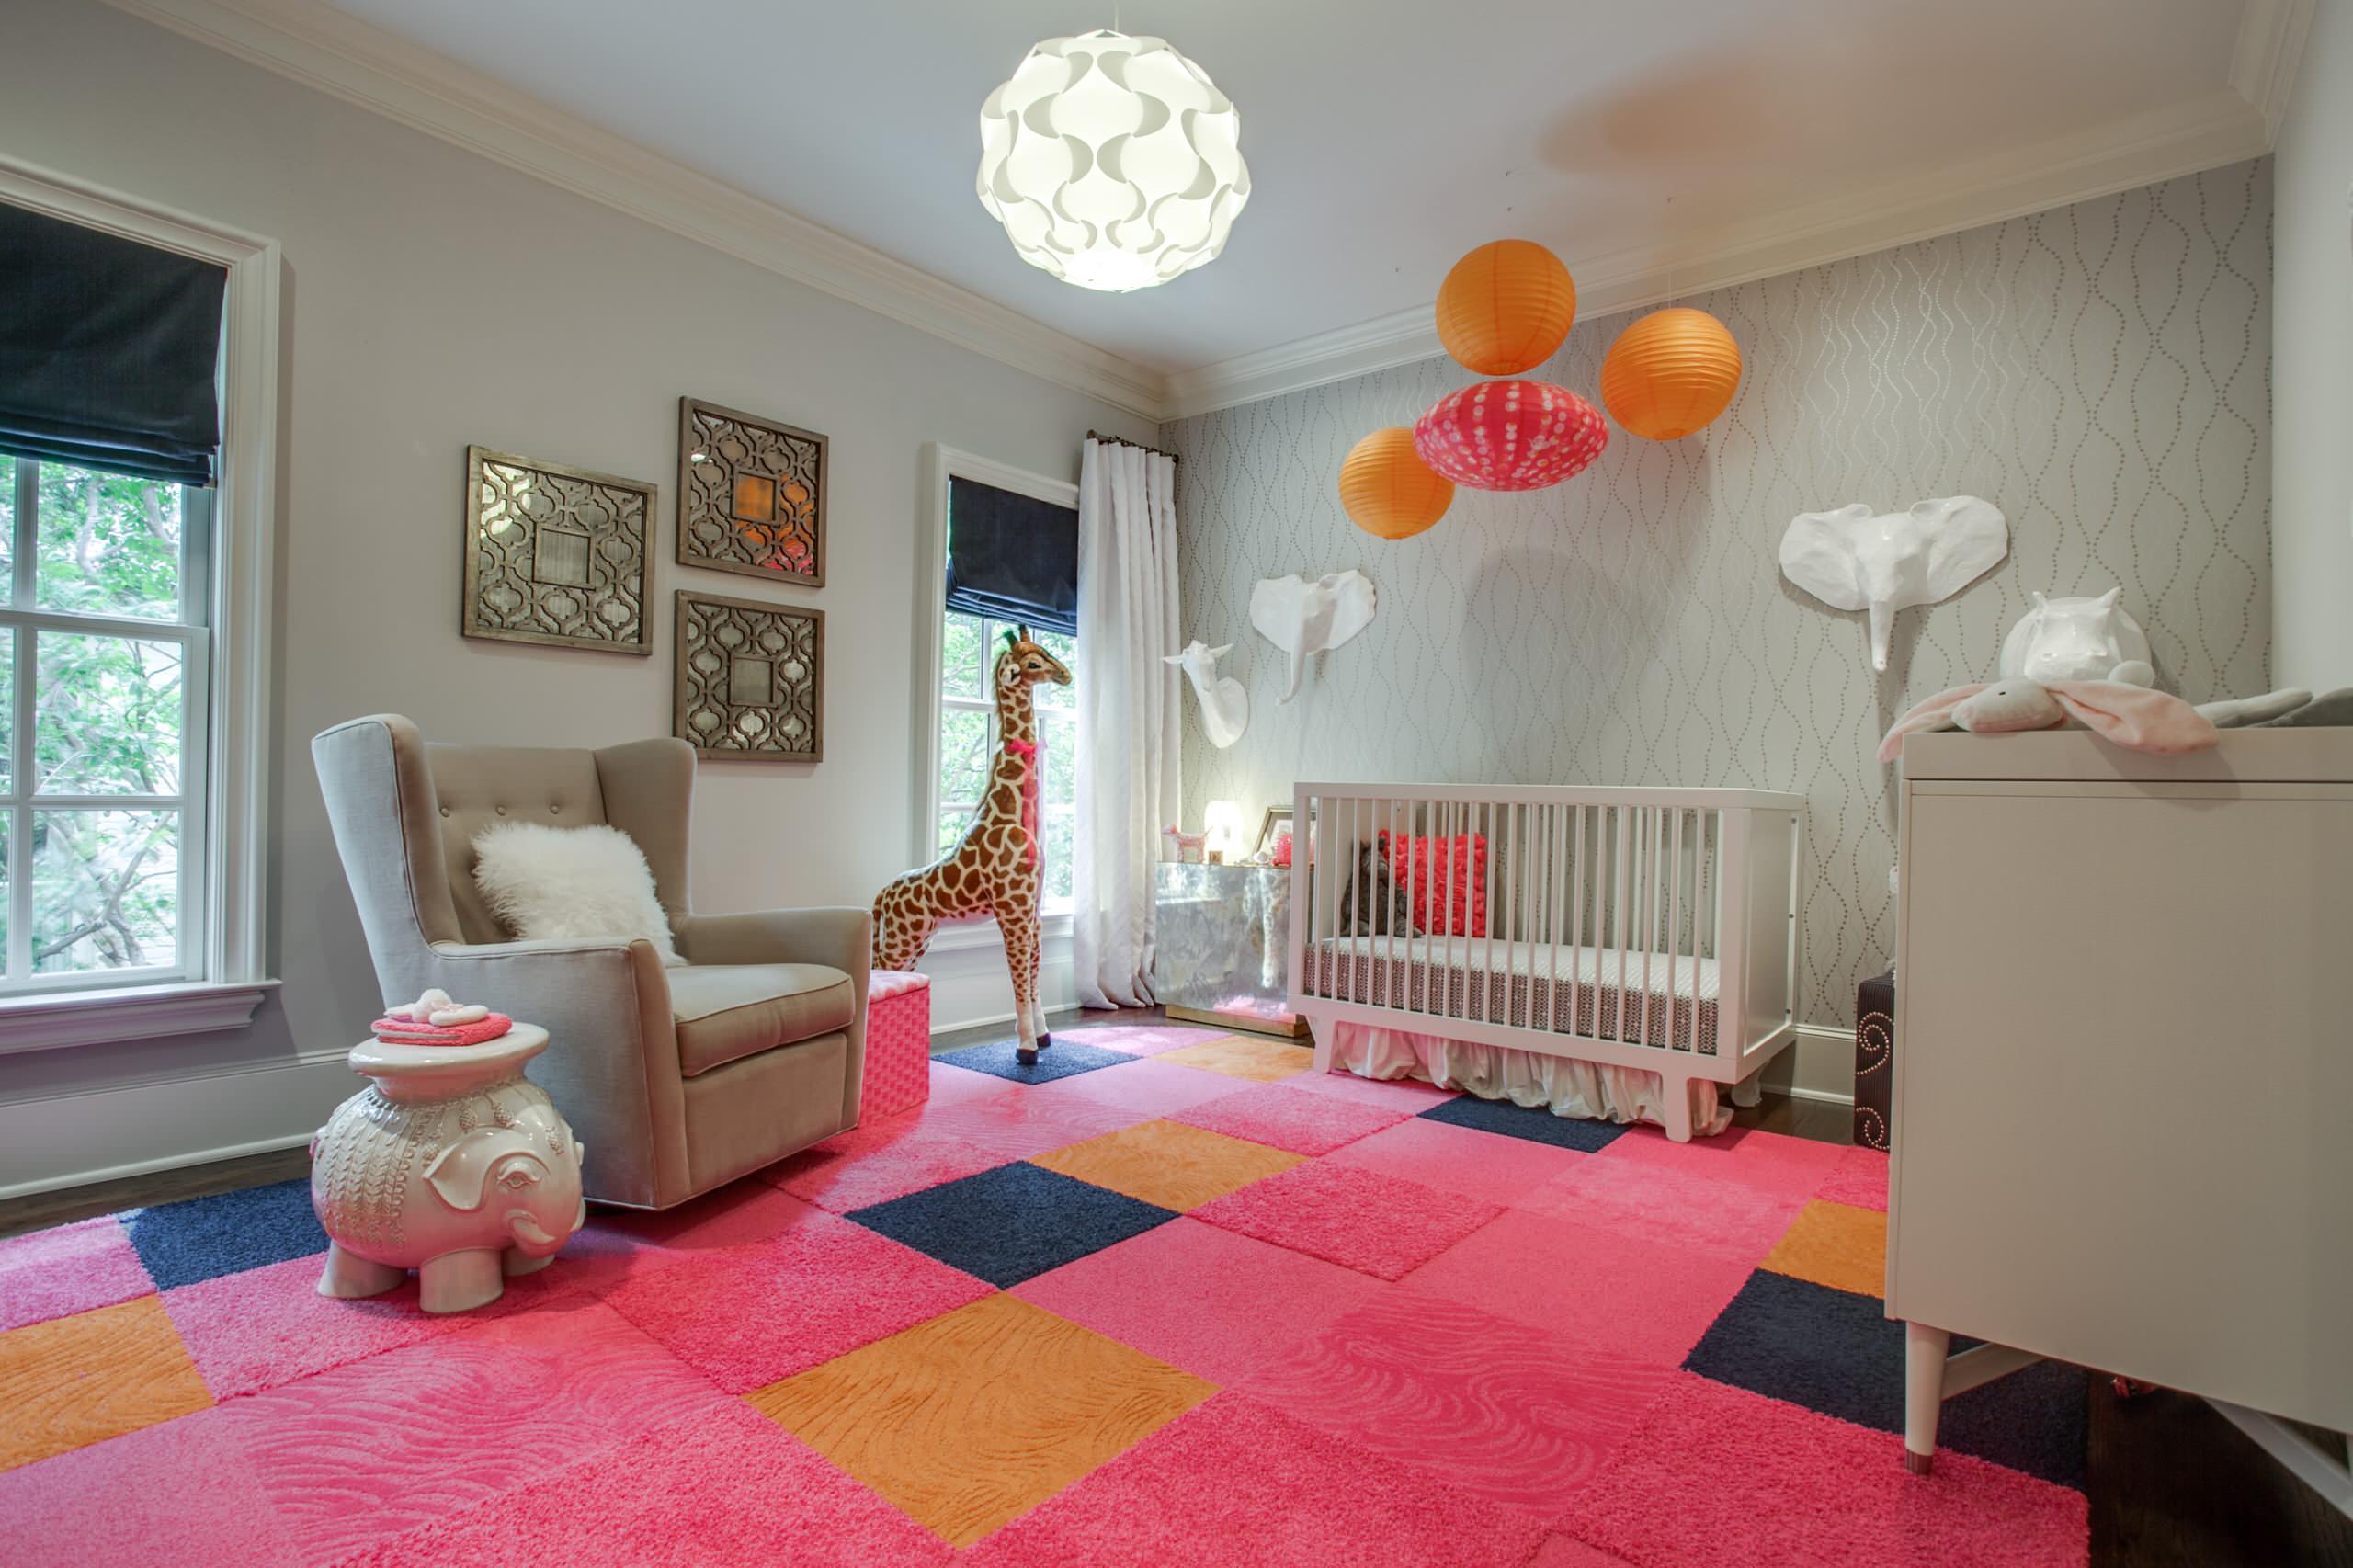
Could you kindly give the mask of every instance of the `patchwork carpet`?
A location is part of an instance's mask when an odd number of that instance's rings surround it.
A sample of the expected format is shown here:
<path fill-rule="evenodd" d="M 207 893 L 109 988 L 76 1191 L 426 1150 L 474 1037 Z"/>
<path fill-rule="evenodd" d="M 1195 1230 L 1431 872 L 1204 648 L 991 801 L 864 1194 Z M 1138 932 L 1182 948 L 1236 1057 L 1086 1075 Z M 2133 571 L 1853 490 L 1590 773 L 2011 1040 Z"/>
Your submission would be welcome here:
<path fill-rule="evenodd" d="M 330 1563 L 1251 1564 L 1575 1565 L 2080 1565 L 2086 1554 L 2083 1373 L 2039 1368 L 1953 1402 L 1935 1476 L 1909 1478 L 1901 1460 L 1902 1329 L 1881 1317 L 1885 1157 L 1753 1131 L 1693 1143 L 1392 1084 L 1312 1074 L 1302 1048 L 1195 1029 L 1108 1028 L 1062 1031 L 1040 1073 L 992 1046 L 936 1060 L 928 1105 L 858 1131 L 664 1216 L 598 1214 L 555 1264 L 472 1316 L 426 1317 L 411 1286 L 366 1302 L 314 1295 L 324 1244 L 301 1182 L 133 1211 L 0 1243 L 0 1551 L 11 1564 Z"/>

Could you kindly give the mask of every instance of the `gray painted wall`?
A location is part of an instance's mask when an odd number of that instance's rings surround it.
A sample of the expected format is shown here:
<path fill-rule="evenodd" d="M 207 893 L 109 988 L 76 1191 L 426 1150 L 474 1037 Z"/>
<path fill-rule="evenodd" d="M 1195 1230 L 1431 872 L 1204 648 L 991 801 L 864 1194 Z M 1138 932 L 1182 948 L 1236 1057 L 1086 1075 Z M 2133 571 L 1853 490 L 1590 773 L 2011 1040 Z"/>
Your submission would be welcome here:
<path fill-rule="evenodd" d="M 1744 347 L 1746 379 L 1728 415 L 1699 436 L 1660 446 L 1619 432 L 1593 469 L 1555 489 L 1516 496 L 1460 490 L 1448 517 L 1420 538 L 1392 544 L 1356 530 L 1337 506 L 1336 474 L 1352 442 L 1377 426 L 1408 424 L 1438 396 L 1474 379 L 1444 357 L 1168 425 L 1162 439 L 1183 455 L 1179 495 L 1184 635 L 1240 644 L 1226 664 L 1251 691 L 1252 726 L 1231 750 L 1209 745 L 1189 694 L 1183 777 L 1188 826 L 1210 799 L 1237 798 L 1248 814 L 1288 799 L 1294 779 L 1731 786 L 1800 790 L 1811 799 L 1801 1017 L 1850 1025 L 1856 983 L 1887 967 L 1893 944 L 1893 773 L 1871 759 L 1886 725 L 1920 697 L 1994 673 L 2000 637 L 2034 591 L 2093 593 L 2117 584 L 2151 634 L 2162 683 L 2196 699 L 2264 690 L 2269 645 L 2269 164 L 2259 161 L 1683 301 L 1720 315 Z M 1793 514 L 1861 500 L 1886 510 L 1958 492 L 1995 500 L 2013 528 L 2010 558 L 1952 601 L 1899 615 L 1890 671 L 1872 676 L 1861 616 L 1832 612 L 1779 577 L 1776 548 Z M 1246 627 L 1249 588 L 1263 576 L 1363 567 L 1382 595 L 1379 617 L 1357 642 L 1323 658 L 1292 704 L 1279 706 L 1281 657 Z M 1591 395 L 1623 315 L 1582 322 L 1540 376 Z"/>
<path fill-rule="evenodd" d="M 88 0 L 7 0 L 0 70 L 0 149 L 65 175 L 278 239 L 284 253 L 273 852 L 267 892 L 279 993 L 244 1031 L 0 1057 L 0 1188 L 302 1137 L 357 1084 L 339 1059 L 382 1001 L 329 833 L 307 745 L 313 733 L 359 713 L 401 710 L 436 739 L 586 746 L 669 733 L 674 589 L 811 604 L 827 610 L 825 760 L 819 766 L 712 761 L 699 775 L 692 871 L 698 903 L 714 910 L 866 903 L 909 858 L 909 707 L 924 444 L 933 440 L 1071 480 L 1089 426 L 1147 438 L 1150 423 L 691 242 Z M 469 441 L 661 484 L 653 566 L 653 658 L 463 640 L 457 633 L 464 450 Z M 676 564 L 672 555 L 678 399 L 684 393 L 772 415 L 831 437 L 827 586 L 812 592 Z M 1005 1000 L 1010 991 L 970 953 L 958 955 Z"/>
<path fill-rule="evenodd" d="M 2274 429 L 2275 665 L 2279 681 L 2323 690 L 2353 685 L 2353 243 L 2348 243 L 2348 212 L 2353 204 L 2353 4 L 2315 6 L 2290 108 L 2281 128 L 2276 150 L 2277 223 Z"/>

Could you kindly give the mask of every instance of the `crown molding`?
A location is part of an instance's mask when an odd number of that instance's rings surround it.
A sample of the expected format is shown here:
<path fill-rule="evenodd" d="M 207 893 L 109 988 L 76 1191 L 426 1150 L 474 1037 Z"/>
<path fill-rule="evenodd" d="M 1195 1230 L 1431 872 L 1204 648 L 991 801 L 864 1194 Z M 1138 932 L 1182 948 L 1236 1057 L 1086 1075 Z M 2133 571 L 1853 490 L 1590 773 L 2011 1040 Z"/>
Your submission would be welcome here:
<path fill-rule="evenodd" d="M 1165 412 L 1163 375 L 1059 331 L 540 102 L 479 73 L 313 0 L 107 0 L 122 11 L 743 260 L 1131 413 L 1155 419 Z"/>
<path fill-rule="evenodd" d="M 2231 87 L 2263 117 L 2267 150 L 2275 142 L 2296 82 L 2298 68 L 2313 16 L 2315 0 L 2248 0 L 2242 14 L 2228 78 Z"/>
<path fill-rule="evenodd" d="M 1589 318 L 1654 304 L 1939 236 L 2158 182 L 2262 154 L 2271 144 L 2266 114 L 2235 90 L 2224 89 L 2175 108 L 1989 157 L 1947 166 L 1945 170 L 1706 232 L 1677 244 L 1563 256 L 1577 282 L 1579 316 Z M 1431 357 L 1442 352 L 1429 307 L 1421 307 L 1174 374 L 1168 378 L 1169 418 L 1187 417 Z M 2251 0 L 2252 8 L 2292 9 L 2311 0 Z"/>

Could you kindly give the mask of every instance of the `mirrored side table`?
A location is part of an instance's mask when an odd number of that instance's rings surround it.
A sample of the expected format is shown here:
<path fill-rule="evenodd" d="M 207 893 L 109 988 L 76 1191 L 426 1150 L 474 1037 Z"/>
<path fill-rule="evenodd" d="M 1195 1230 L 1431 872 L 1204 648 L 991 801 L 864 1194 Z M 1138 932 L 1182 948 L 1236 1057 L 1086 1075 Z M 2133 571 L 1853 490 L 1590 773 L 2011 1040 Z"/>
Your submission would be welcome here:
<path fill-rule="evenodd" d="M 1161 862 L 1156 872 L 1154 991 L 1170 1018 L 1291 1038 L 1305 1037 L 1308 1025 L 1288 1008 L 1287 959 L 1290 925 L 1290 869 L 1263 866 Z"/>

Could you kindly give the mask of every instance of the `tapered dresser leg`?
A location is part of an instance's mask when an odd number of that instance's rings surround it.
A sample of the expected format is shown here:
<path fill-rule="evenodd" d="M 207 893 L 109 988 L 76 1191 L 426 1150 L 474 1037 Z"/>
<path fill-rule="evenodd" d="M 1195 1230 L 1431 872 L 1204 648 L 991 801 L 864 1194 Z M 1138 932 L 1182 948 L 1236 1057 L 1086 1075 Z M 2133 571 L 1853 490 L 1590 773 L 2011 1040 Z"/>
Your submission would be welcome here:
<path fill-rule="evenodd" d="M 1906 1323 L 1905 1427 L 1906 1469 L 1911 1474 L 1927 1475 L 1932 1471 L 1941 1404 L 1944 1373 L 1949 1345 L 1949 1333 L 1917 1323 Z"/>

